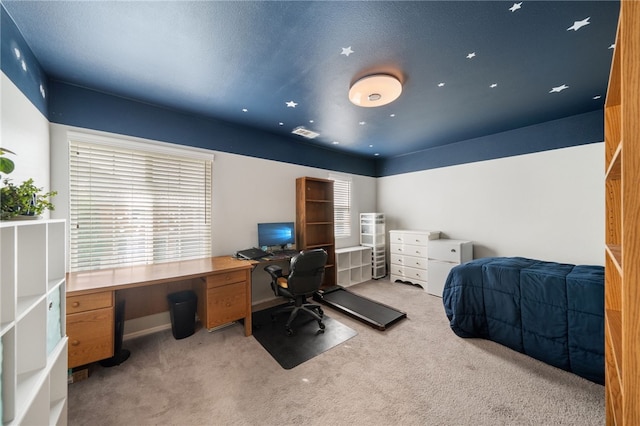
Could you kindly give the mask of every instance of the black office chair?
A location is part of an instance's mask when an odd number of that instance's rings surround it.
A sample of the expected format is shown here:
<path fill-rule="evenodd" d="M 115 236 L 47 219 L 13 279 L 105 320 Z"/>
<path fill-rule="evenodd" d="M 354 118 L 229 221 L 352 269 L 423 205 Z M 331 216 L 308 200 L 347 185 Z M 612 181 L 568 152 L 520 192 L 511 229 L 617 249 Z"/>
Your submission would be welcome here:
<path fill-rule="evenodd" d="M 285 327 L 287 334 L 292 335 L 291 323 L 296 317 L 299 311 L 303 311 L 312 316 L 317 321 L 320 328 L 319 332 L 324 332 L 325 326 L 322 321 L 324 313 L 319 304 L 307 303 L 307 298 L 319 289 L 324 277 L 324 270 L 328 255 L 326 251 L 322 249 L 303 251 L 293 257 L 290 262 L 289 275 L 285 277 L 282 273 L 282 268 L 276 265 L 270 265 L 264 268 L 272 277 L 271 286 L 276 296 L 282 296 L 292 300 L 290 304 L 272 314 L 273 320 L 279 314 L 285 312 L 291 312 Z"/>

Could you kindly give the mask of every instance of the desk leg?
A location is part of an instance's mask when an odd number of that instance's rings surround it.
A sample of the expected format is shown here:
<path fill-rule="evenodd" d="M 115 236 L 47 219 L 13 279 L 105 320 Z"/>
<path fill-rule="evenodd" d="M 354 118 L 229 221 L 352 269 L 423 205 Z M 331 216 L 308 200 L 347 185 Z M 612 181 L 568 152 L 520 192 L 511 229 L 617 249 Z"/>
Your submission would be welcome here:
<path fill-rule="evenodd" d="M 251 278 L 252 278 L 251 270 L 247 271 L 246 288 L 246 313 L 244 321 L 245 329 L 245 336 L 252 336 L 252 296 L 251 292 L 252 288 L 252 282 Z"/>

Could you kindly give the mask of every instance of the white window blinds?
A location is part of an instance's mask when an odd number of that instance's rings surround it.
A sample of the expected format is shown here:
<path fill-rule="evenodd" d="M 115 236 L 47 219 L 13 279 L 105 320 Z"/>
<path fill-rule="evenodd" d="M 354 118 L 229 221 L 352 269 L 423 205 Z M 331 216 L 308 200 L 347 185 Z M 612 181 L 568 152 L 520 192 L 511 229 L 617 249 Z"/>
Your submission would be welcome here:
<path fill-rule="evenodd" d="M 112 140 L 88 140 L 82 137 L 71 137 L 70 142 L 70 271 L 110 268 L 140 264 L 149 264 L 211 256 L 211 192 L 213 155 L 191 151 L 137 142 Z"/>
<path fill-rule="evenodd" d="M 330 175 L 329 178 L 334 181 L 334 232 L 336 238 L 345 237 L 349 237 L 351 234 L 351 180 L 347 177 L 335 175 Z"/>

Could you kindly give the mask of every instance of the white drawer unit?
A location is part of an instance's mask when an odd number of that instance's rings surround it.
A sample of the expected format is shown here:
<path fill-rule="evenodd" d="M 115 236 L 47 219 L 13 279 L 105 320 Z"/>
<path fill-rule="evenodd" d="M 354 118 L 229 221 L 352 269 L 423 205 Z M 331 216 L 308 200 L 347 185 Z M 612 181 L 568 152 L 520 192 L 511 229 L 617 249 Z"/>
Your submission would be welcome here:
<path fill-rule="evenodd" d="M 464 240 L 443 239 L 439 239 L 431 242 L 429 246 L 428 275 L 428 279 L 427 292 L 436 296 L 442 297 L 444 286 L 449 273 L 454 266 L 467 262 L 473 259 L 473 247 L 472 242 Z"/>
<path fill-rule="evenodd" d="M 360 242 L 362 246 L 371 247 L 372 251 L 371 253 L 372 257 L 371 262 L 372 274 L 372 278 L 376 279 L 383 278 L 386 274 L 386 258 L 385 227 L 385 217 L 383 213 L 360 213 Z"/>
<path fill-rule="evenodd" d="M 432 241 L 437 240 L 440 235 L 440 231 L 402 230 L 393 230 L 389 232 L 390 236 L 390 268 L 389 273 L 391 282 L 399 281 L 418 285 L 427 291 L 428 281 L 428 257 Z"/>

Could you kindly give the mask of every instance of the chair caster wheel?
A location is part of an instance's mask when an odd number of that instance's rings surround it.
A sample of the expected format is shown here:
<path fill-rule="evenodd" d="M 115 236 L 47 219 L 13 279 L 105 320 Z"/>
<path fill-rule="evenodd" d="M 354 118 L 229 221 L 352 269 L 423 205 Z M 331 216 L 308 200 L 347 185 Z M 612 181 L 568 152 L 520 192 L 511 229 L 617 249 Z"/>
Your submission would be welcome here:
<path fill-rule="evenodd" d="M 293 330 L 291 328 L 287 328 L 286 330 L 286 334 L 289 336 L 293 335 Z"/>
<path fill-rule="evenodd" d="M 324 323 L 323 323 L 320 321 L 318 321 L 319 328 L 323 331 L 324 331 L 325 327 Z"/>
<path fill-rule="evenodd" d="M 322 318 L 324 315 L 324 310 L 323 312 L 322 308 L 318 308 L 318 313 Z"/>

